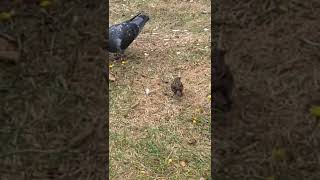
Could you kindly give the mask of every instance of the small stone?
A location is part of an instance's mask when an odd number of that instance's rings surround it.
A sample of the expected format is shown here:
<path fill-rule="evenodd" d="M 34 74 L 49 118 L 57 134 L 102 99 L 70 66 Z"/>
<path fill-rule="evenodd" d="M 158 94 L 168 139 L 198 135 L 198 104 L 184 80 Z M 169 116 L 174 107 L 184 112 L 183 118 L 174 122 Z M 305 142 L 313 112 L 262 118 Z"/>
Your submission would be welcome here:
<path fill-rule="evenodd" d="M 145 89 L 145 94 L 148 95 L 150 94 L 150 89 L 148 88 Z"/>
<path fill-rule="evenodd" d="M 109 76 L 109 80 L 113 82 L 117 80 L 116 79 L 114 75 L 110 73 Z"/>

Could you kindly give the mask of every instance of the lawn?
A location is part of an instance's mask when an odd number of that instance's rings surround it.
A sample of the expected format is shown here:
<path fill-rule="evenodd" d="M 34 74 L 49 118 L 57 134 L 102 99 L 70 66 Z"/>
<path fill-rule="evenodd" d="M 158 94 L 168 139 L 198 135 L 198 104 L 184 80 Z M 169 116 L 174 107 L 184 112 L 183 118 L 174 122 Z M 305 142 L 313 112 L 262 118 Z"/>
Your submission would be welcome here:
<path fill-rule="evenodd" d="M 138 0 L 134 1 L 119 1 L 111 0 L 110 5 L 110 23 L 114 24 L 126 20 L 142 10 L 150 16 L 150 20 L 141 33 L 126 52 L 127 57 L 125 62 L 113 62 L 113 56 L 109 54 L 110 74 L 112 80 L 109 85 L 110 131 L 110 179 L 116 179 L 210 179 L 210 159 L 211 145 L 210 133 L 211 115 L 209 94 L 211 86 L 210 81 L 210 41 L 211 37 L 210 26 L 210 1 L 205 0 L 195 1 Z M 184 85 L 184 96 L 180 98 L 173 97 L 170 88 L 170 82 L 180 74 Z M 150 93 L 146 95 L 146 89 L 150 89 Z"/>

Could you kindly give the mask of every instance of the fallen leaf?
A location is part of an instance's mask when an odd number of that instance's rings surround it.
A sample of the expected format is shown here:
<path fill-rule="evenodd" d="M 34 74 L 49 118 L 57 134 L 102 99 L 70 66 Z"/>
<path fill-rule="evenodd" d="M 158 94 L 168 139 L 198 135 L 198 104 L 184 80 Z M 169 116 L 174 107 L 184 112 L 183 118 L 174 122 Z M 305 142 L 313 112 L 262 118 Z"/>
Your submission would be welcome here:
<path fill-rule="evenodd" d="M 44 8 L 46 8 L 52 5 L 53 2 L 49 0 L 43 0 L 40 2 L 40 6 Z"/>
<path fill-rule="evenodd" d="M 0 21 L 4 21 L 9 20 L 13 17 L 14 13 L 15 12 L 11 11 L 9 12 L 4 12 L 0 13 Z"/>
<path fill-rule="evenodd" d="M 274 176 L 270 176 L 265 179 L 267 180 L 275 180 L 275 177 Z"/>
<path fill-rule="evenodd" d="M 195 116 L 192 120 L 192 121 L 194 124 L 197 123 L 197 118 Z"/>
<path fill-rule="evenodd" d="M 272 158 L 275 160 L 281 160 L 285 159 L 286 155 L 286 153 L 285 149 L 281 148 L 276 148 L 278 149 L 273 149 L 272 152 Z"/>
<path fill-rule="evenodd" d="M 198 113 L 203 113 L 204 111 L 201 107 L 199 108 L 197 108 L 196 111 Z"/>
<path fill-rule="evenodd" d="M 320 106 L 315 106 L 311 107 L 309 111 L 311 115 L 315 116 L 316 117 L 320 117 Z"/>
<path fill-rule="evenodd" d="M 122 66 L 123 65 L 128 63 L 128 61 L 121 61 Z"/>

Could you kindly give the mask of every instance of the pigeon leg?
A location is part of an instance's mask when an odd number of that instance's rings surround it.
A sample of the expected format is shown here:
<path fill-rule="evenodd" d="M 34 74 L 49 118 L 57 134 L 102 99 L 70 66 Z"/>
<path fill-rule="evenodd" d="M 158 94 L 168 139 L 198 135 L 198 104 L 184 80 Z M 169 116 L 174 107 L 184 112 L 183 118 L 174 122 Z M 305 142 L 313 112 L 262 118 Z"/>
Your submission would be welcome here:
<path fill-rule="evenodd" d="M 122 52 L 121 50 L 120 54 L 120 58 L 121 62 L 126 61 L 126 57 L 123 50 Z"/>
<path fill-rule="evenodd" d="M 124 54 L 124 51 L 120 51 L 120 52 L 116 54 L 115 60 L 119 62 L 120 60 L 121 62 L 125 61 L 126 57 Z"/>
<path fill-rule="evenodd" d="M 122 59 L 121 54 L 117 53 L 115 56 L 115 61 L 120 61 Z"/>

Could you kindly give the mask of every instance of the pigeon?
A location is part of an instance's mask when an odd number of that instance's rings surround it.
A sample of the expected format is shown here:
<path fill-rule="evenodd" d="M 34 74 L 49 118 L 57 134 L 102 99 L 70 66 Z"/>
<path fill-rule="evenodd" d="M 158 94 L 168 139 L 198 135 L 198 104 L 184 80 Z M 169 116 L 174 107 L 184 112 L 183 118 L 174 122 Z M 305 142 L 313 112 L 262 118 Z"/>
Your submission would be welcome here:
<path fill-rule="evenodd" d="M 225 55 L 227 52 L 221 48 L 221 34 L 220 34 L 217 48 L 214 49 L 213 54 L 213 69 L 212 67 L 213 75 L 214 80 L 213 78 L 214 85 L 213 83 L 214 103 L 214 108 L 223 112 L 228 112 L 231 110 L 232 106 L 232 101 L 231 97 L 234 84 L 234 79 L 232 74 L 229 68 L 225 63 Z"/>
<path fill-rule="evenodd" d="M 107 48 L 109 52 L 113 53 L 120 54 L 120 59 L 122 59 L 124 55 L 124 52 L 128 47 L 137 37 L 142 30 L 145 25 L 149 20 L 149 16 L 145 15 L 142 11 L 130 19 L 121 23 L 113 25 L 109 27 L 108 48 Z"/>
<path fill-rule="evenodd" d="M 183 95 L 183 85 L 181 81 L 181 77 L 176 77 L 173 81 L 171 85 L 171 89 L 174 93 L 176 95 L 180 97 Z"/>

